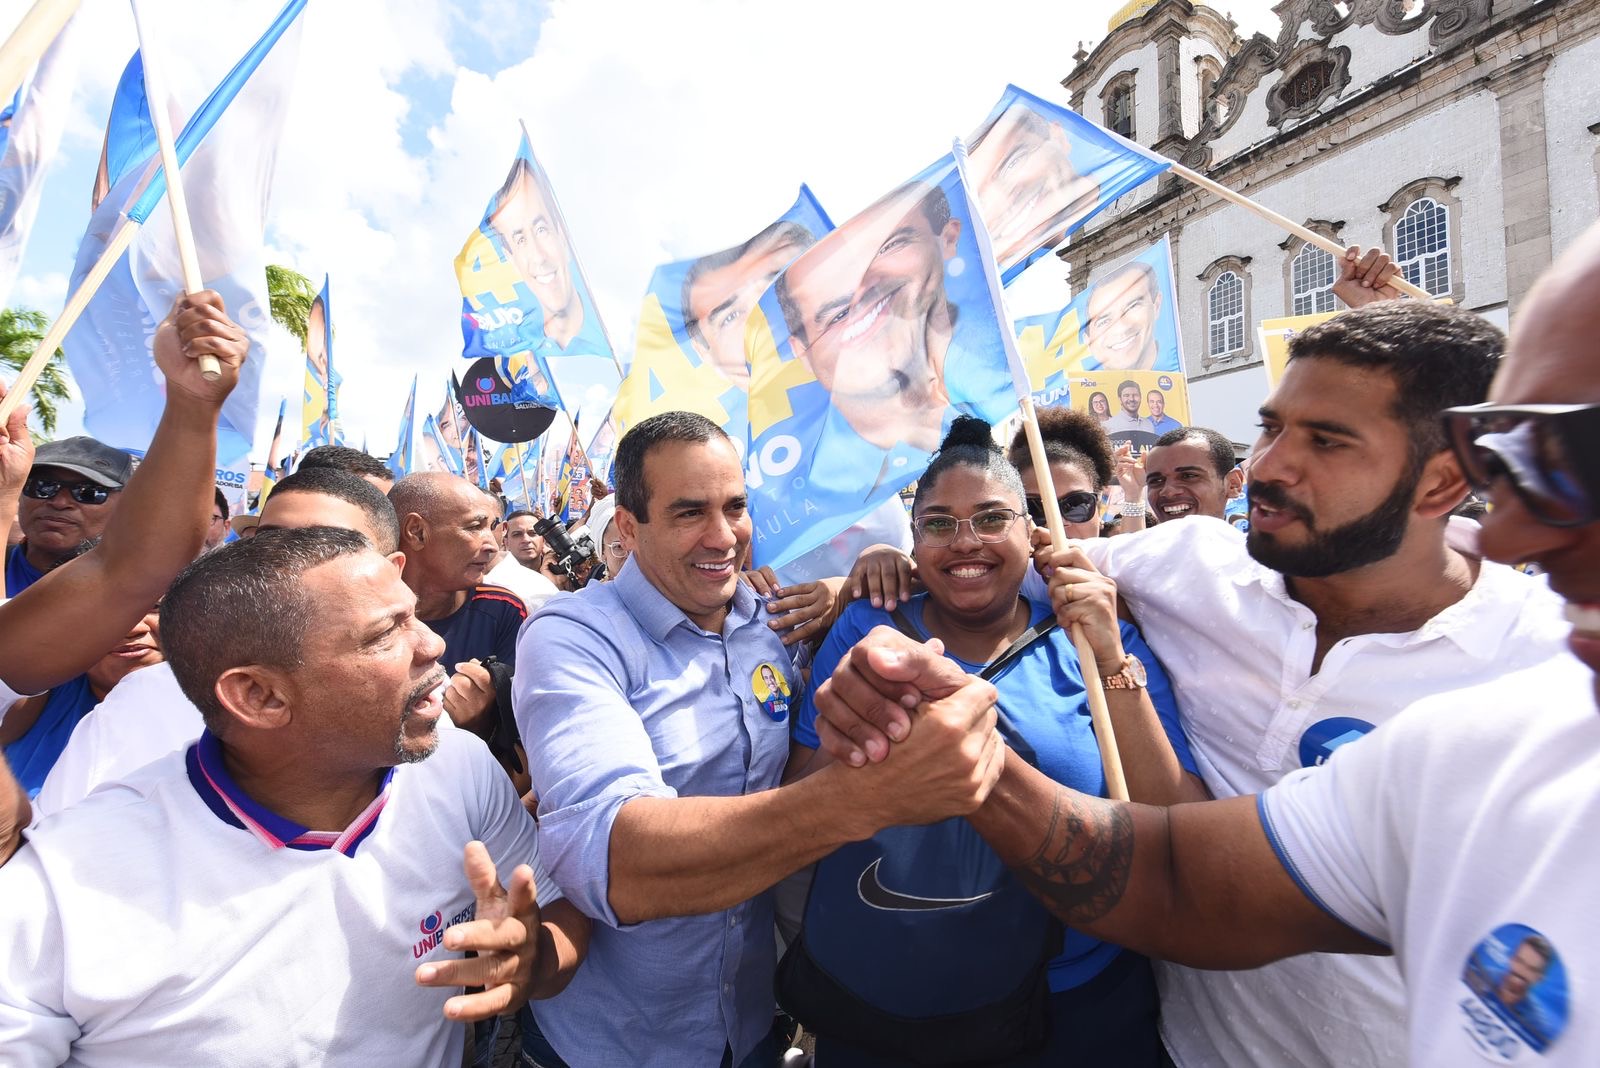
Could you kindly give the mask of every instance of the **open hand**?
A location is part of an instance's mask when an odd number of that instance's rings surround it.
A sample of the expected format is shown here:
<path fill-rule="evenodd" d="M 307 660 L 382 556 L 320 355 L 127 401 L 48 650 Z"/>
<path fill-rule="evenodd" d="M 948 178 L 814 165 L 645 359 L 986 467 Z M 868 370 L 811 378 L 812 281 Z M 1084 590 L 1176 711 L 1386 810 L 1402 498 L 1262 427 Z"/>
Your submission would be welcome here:
<path fill-rule="evenodd" d="M 541 920 L 536 898 L 533 869 L 524 863 L 514 870 L 509 890 L 501 886 L 494 863 L 482 841 L 472 841 L 465 846 L 463 868 L 476 899 L 475 919 L 450 927 L 444 934 L 444 947 L 451 951 L 474 951 L 478 956 L 419 965 L 415 976 L 419 985 L 430 987 L 484 987 L 481 992 L 450 997 L 443 1007 L 447 1018 L 462 1021 L 487 1019 L 527 1002 L 537 961 Z"/>

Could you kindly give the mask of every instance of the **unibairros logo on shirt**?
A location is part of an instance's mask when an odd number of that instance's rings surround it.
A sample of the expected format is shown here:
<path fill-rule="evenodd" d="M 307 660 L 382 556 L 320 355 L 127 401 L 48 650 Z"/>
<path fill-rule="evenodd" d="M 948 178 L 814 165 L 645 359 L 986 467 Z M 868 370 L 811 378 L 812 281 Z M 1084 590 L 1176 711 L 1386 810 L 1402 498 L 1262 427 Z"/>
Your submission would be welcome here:
<path fill-rule="evenodd" d="M 1492 1062 L 1508 1064 L 1523 1060 L 1530 1052 L 1542 1056 L 1558 1038 L 1568 1023 L 1568 984 L 1564 964 L 1549 939 L 1528 925 L 1505 923 L 1478 943 L 1469 954 L 1461 977 L 1465 988 L 1457 1003 L 1466 1035 L 1475 1050 Z"/>
<path fill-rule="evenodd" d="M 423 918 L 418 926 L 424 937 L 413 945 L 413 959 L 420 958 L 442 944 L 444 932 L 451 926 L 473 919 L 475 915 L 475 902 L 468 905 L 445 921 L 442 910 L 436 910 Z"/>

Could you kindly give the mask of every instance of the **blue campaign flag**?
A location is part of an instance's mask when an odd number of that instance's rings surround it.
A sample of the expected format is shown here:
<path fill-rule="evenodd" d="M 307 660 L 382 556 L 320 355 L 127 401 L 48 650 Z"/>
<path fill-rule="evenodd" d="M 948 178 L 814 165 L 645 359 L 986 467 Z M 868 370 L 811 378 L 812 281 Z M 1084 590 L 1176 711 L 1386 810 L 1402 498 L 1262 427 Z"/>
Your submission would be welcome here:
<path fill-rule="evenodd" d="M 74 18 L 58 34 L 10 101 L 0 111 L 0 308 L 7 306 L 41 201 L 46 175 L 70 113 L 83 37 L 79 30 L 81 20 Z"/>
<path fill-rule="evenodd" d="M 990 233 L 1003 284 L 1008 283 L 1119 196 L 1170 168 L 1172 162 L 1061 106 L 1045 100 L 1009 84 L 991 113 L 967 140 L 969 178 Z"/>
<path fill-rule="evenodd" d="M 145 94 L 142 53 L 135 51 L 118 82 L 103 145 L 101 192 L 107 192 L 120 183 L 132 170 L 143 167 L 157 154 L 158 145 Z"/>
<path fill-rule="evenodd" d="M 655 269 L 641 308 L 634 357 L 619 392 L 614 412 L 621 432 L 652 415 L 675 410 L 694 411 L 719 424 L 742 448 L 748 434 L 746 400 L 750 376 L 744 350 L 744 333 L 752 307 L 780 271 L 834 227 L 809 189 L 803 185 L 794 204 L 779 218 L 739 245 L 700 257 L 665 264 Z"/>
<path fill-rule="evenodd" d="M 493 195 L 454 263 L 462 295 L 463 355 L 469 359 L 494 357 L 517 402 L 564 409 L 573 417 L 598 418 L 609 405 L 620 379 L 614 351 L 580 266 L 570 231 L 558 204 L 548 174 L 536 161 L 524 128 L 516 158 L 501 188 Z M 599 377 L 598 400 L 591 387 Z"/>
<path fill-rule="evenodd" d="M 414 375 L 413 383 L 401 418 L 396 447 L 388 458 L 387 465 L 397 480 L 405 477 L 414 470 L 414 455 L 413 438 L 418 377 Z"/>
<path fill-rule="evenodd" d="M 291 0 L 268 30 L 233 68 L 184 126 L 176 145 L 189 179 L 190 212 L 205 285 L 221 293 L 231 318 L 245 328 L 251 344 L 238 384 L 225 403 L 219 420 L 218 467 L 231 467 L 250 452 L 254 437 L 269 317 L 262 241 L 274 159 L 297 63 L 298 16 L 306 0 Z M 126 222 L 143 224 L 127 255 L 115 265 L 64 342 L 71 370 L 84 395 L 86 429 L 102 441 L 129 449 L 147 448 L 164 405 L 164 382 L 150 357 L 155 330 L 182 289 L 180 264 L 157 157 L 125 167 L 121 179 L 96 209 L 80 246 L 71 281 L 75 290 Z M 148 106 L 131 82 L 118 97 L 107 135 L 108 153 L 114 132 L 120 145 L 138 143 L 139 122 L 148 123 Z"/>
<path fill-rule="evenodd" d="M 1152 371 L 1180 373 L 1183 368 L 1177 303 L 1169 241 L 1164 237 L 1148 249 L 1110 269 L 1097 268 L 1090 285 L 1059 311 L 1023 318 L 1014 323 L 1018 347 L 1035 402 L 1040 405 L 1065 404 L 1069 377 L 1085 372 Z"/>
<path fill-rule="evenodd" d="M 460 475 L 464 472 L 461 453 L 448 445 L 434 416 L 430 414 L 425 417 L 422 438 L 426 459 L 423 470 L 441 470 Z"/>
<path fill-rule="evenodd" d="M 305 347 L 306 363 L 302 409 L 302 440 L 313 446 L 343 444 L 343 436 L 338 423 L 337 392 L 342 380 L 334 370 L 329 279 L 325 276 L 325 285 L 314 300 L 308 313 Z"/>
<path fill-rule="evenodd" d="M 1016 409 L 1017 399 L 1007 361 L 1004 329 L 994 297 L 999 281 L 991 258 L 982 253 L 971 202 L 953 157 L 948 155 L 826 236 L 787 267 L 761 297 L 746 337 L 751 379 L 746 479 L 755 526 L 755 562 L 779 567 L 828 541 L 919 477 L 954 417 L 965 412 L 996 423 Z"/>

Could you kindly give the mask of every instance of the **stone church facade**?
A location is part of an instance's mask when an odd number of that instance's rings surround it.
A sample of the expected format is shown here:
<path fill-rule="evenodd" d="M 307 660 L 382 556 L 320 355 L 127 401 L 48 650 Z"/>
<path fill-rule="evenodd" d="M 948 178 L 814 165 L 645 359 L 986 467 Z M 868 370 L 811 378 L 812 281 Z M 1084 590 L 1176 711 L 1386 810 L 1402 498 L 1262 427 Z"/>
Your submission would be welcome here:
<path fill-rule="evenodd" d="M 1188 0 L 1135 0 L 1091 52 L 1079 47 L 1065 85 L 1078 111 L 1346 245 L 1383 245 L 1417 284 L 1506 325 L 1541 270 L 1600 214 L 1600 0 L 1281 0 L 1278 35 L 1241 38 L 1225 14 Z M 1333 309 L 1334 257 L 1170 174 L 1120 198 L 1061 250 L 1075 290 L 1164 235 L 1171 237 L 1193 418 L 1245 443 L 1254 440 L 1255 409 L 1267 391 L 1255 325 L 1266 318 Z"/>

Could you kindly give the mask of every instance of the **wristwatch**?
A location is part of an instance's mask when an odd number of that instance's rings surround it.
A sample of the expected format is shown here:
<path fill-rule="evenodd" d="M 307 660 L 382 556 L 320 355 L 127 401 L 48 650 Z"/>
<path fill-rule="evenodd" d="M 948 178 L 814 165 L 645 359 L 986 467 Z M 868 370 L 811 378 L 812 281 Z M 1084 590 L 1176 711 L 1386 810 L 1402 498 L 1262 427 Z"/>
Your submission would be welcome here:
<path fill-rule="evenodd" d="M 1144 689 L 1147 685 L 1147 675 L 1145 667 L 1137 657 L 1131 654 L 1125 654 L 1120 670 L 1115 673 L 1102 676 L 1102 686 L 1108 690 L 1129 690 Z"/>

